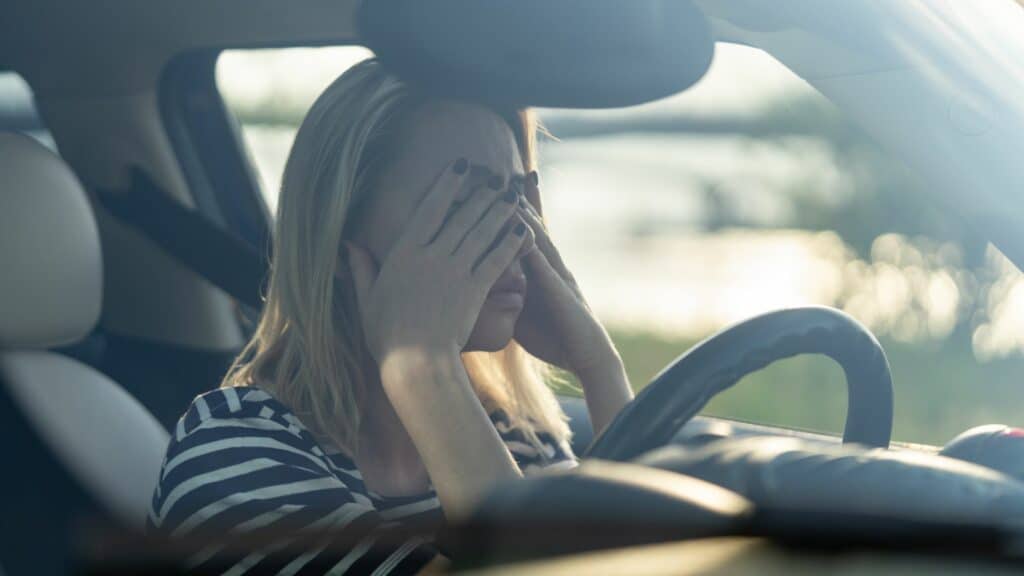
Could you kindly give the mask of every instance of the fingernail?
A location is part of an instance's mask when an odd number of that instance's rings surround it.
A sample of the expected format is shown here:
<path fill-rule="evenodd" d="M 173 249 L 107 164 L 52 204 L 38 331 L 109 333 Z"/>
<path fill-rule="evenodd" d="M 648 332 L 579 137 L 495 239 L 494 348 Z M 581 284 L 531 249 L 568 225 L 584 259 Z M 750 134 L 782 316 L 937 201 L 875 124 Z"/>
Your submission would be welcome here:
<path fill-rule="evenodd" d="M 515 203 L 518 198 L 518 196 L 515 190 L 510 190 L 502 197 L 505 202 L 510 204 Z"/>
<path fill-rule="evenodd" d="M 496 191 L 502 189 L 503 179 L 497 175 L 493 175 L 489 178 L 487 183 L 488 187 Z"/>
<path fill-rule="evenodd" d="M 539 184 L 539 173 L 535 170 L 529 173 L 527 177 L 532 186 L 537 187 Z"/>
<path fill-rule="evenodd" d="M 468 161 L 464 158 L 459 158 L 455 163 L 453 168 L 454 173 L 461 175 L 465 174 L 468 169 Z"/>
<path fill-rule="evenodd" d="M 514 231 L 514 233 L 518 236 L 523 236 L 525 232 L 526 228 L 526 226 L 524 223 L 520 222 L 516 227 Z"/>

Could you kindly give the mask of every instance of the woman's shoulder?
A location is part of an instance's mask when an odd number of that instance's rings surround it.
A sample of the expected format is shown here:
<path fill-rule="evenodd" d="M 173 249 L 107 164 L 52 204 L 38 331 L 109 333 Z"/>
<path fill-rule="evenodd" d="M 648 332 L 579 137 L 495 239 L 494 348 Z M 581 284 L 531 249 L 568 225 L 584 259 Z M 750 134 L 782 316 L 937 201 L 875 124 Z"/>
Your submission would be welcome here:
<path fill-rule="evenodd" d="M 214 508 L 249 510 L 248 499 L 265 493 L 279 499 L 307 504 L 320 501 L 335 507 L 351 504 L 358 506 L 360 511 L 372 510 L 372 503 L 361 490 L 362 486 L 343 474 L 312 435 L 288 408 L 261 389 L 250 387 L 225 387 L 205 393 L 195 398 L 179 421 L 166 452 L 154 496 L 151 519 L 154 526 L 189 526 L 196 522 L 209 520 Z M 185 519 L 193 516 L 198 519 L 188 524 Z"/>
<path fill-rule="evenodd" d="M 209 466 L 219 466 L 229 455 L 240 462 L 255 459 L 269 460 L 281 464 L 297 465 L 319 473 L 335 475 L 335 466 L 313 434 L 307 429 L 291 410 L 267 392 L 257 387 L 221 387 L 197 396 L 175 426 L 165 457 L 164 473 L 181 468 L 175 476 L 188 476 L 209 471 Z"/>
<path fill-rule="evenodd" d="M 297 435 L 301 435 L 308 432 L 299 419 L 284 405 L 267 392 L 255 386 L 220 387 L 197 396 L 179 420 L 176 426 L 174 437 L 179 440 L 201 428 L 208 428 L 230 421 L 241 427 L 249 426 L 264 429 L 271 425 L 276 425 Z"/>

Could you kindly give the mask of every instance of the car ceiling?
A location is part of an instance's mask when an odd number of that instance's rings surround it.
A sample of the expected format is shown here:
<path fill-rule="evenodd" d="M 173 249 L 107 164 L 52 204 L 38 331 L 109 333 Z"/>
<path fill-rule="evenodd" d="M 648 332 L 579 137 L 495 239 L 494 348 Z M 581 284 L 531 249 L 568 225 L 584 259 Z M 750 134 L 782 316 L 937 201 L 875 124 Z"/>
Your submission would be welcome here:
<path fill-rule="evenodd" d="M 220 0 L 213 2 L 202 0 L 153 1 L 117 0 L 96 0 L 88 2 L 67 2 L 60 0 L 35 0 L 8 4 L 0 21 L 0 66 L 15 69 L 27 79 L 37 94 L 59 91 L 64 94 L 99 95 L 153 87 L 165 63 L 180 52 L 208 48 L 250 46 L 340 44 L 353 41 L 355 0 Z"/>

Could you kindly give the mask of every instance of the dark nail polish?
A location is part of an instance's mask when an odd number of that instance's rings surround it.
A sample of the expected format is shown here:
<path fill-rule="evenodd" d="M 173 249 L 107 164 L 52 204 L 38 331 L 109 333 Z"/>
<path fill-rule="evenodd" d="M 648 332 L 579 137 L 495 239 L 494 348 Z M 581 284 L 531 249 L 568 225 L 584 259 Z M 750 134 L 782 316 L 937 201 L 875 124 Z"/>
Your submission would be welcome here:
<path fill-rule="evenodd" d="M 514 231 L 514 233 L 518 236 L 523 236 L 526 230 L 526 226 L 524 223 L 520 222 L 516 227 Z"/>
<path fill-rule="evenodd" d="M 539 173 L 535 170 L 529 173 L 527 177 L 532 186 L 537 187 L 539 184 Z"/>
<path fill-rule="evenodd" d="M 515 190 L 509 190 L 504 194 L 503 199 L 505 202 L 511 204 L 516 202 L 518 198 L 518 195 Z"/>
<path fill-rule="evenodd" d="M 496 191 L 502 189 L 503 180 L 500 176 L 496 175 L 492 175 L 488 180 L 487 185 L 490 188 Z"/>
<path fill-rule="evenodd" d="M 465 174 L 468 169 L 468 161 L 464 158 L 460 158 L 454 163 L 453 170 L 456 174 L 461 175 Z"/>

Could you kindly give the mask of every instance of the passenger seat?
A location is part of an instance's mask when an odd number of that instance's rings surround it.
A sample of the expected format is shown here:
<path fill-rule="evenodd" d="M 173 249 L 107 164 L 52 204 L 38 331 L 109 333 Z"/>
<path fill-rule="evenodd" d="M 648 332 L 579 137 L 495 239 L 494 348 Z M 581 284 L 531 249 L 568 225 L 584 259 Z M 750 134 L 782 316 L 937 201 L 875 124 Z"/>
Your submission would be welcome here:
<path fill-rule="evenodd" d="M 102 300 L 102 261 L 97 225 L 86 194 L 71 170 L 51 152 L 27 136 L 0 131 L 0 400 L 13 414 L 4 421 L 6 442 L 11 442 L 8 419 L 17 420 L 38 439 L 36 447 L 54 459 L 103 512 L 131 527 L 142 528 L 168 439 L 168 433 L 145 408 L 113 381 L 90 367 L 48 349 L 76 342 L 89 334 L 98 321 Z M 28 455 L 25 440 L 3 452 L 5 485 L 16 475 L 34 474 L 22 466 L 18 455 Z M 31 496 L 4 491 L 3 498 L 14 499 Z M 20 478 L 22 486 L 31 486 L 33 478 Z M 37 478 L 41 490 L 49 479 Z M 54 531 L 60 531 L 58 519 L 53 517 Z M 4 518 L 5 528 L 14 524 L 12 519 Z M 0 561 L 12 570 L 7 558 Z"/>

